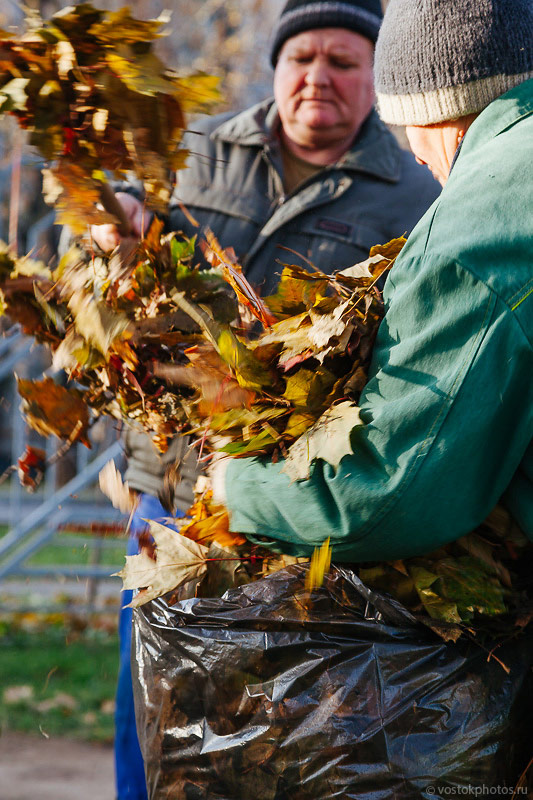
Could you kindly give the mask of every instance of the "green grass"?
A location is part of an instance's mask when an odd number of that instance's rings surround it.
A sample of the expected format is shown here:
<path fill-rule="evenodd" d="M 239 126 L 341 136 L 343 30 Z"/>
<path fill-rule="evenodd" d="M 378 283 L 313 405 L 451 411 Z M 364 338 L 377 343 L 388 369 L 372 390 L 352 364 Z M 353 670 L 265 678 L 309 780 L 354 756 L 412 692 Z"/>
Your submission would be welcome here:
<path fill-rule="evenodd" d="M 80 544 L 76 546 L 66 545 L 60 545 L 61 533 L 56 538 L 56 542 L 51 543 L 32 555 L 27 562 L 27 566 L 37 566 L 58 565 L 87 566 L 93 562 L 94 545 L 86 544 L 86 537 L 80 536 Z M 117 541 L 116 547 L 102 549 L 98 561 L 99 565 L 107 565 L 114 567 L 123 565 L 126 548 L 126 542 Z"/>
<path fill-rule="evenodd" d="M 54 736 L 67 736 L 85 741 L 112 742 L 114 731 L 113 706 L 118 670 L 118 640 L 115 614 L 107 624 L 104 617 L 94 618 L 86 622 L 61 613 L 50 615 L 31 613 L 0 616 L 0 729 Z M 27 560 L 27 566 L 85 566 L 95 563 L 94 548 L 97 543 L 91 534 L 66 533 L 68 539 L 61 533 Z M 126 537 L 113 540 L 114 546 L 101 549 L 97 563 L 109 567 L 110 575 L 114 567 L 123 565 L 126 545 Z M 10 703 L 10 691 L 20 692 L 20 687 L 32 696 Z M 0 539 L 7 531 L 6 526 L 0 526 Z"/>
<path fill-rule="evenodd" d="M 118 638 L 116 633 L 89 627 L 81 631 L 73 631 L 71 621 L 64 620 L 60 614 L 48 619 L 28 614 L 17 622 L 0 620 L 0 728 L 24 732 L 66 736 L 89 741 L 110 742 L 113 736 L 112 701 L 115 693 L 118 668 Z M 9 694 L 13 687 L 31 687 L 32 697 L 9 703 Z M 41 704 L 49 700 L 52 707 L 47 709 Z"/>
<path fill-rule="evenodd" d="M 85 534 L 70 533 L 66 531 L 70 539 L 79 539 L 79 544 L 74 545 L 70 543 L 61 544 L 62 534 L 58 533 L 53 540 L 31 556 L 26 562 L 28 566 L 87 566 L 94 563 L 94 553 L 97 539 L 89 533 Z M 126 537 L 110 539 L 115 546 L 102 548 L 97 563 L 101 565 L 107 565 L 111 568 L 123 566 L 126 549 Z M 7 526 L 0 525 L 0 540 L 8 531 Z"/>

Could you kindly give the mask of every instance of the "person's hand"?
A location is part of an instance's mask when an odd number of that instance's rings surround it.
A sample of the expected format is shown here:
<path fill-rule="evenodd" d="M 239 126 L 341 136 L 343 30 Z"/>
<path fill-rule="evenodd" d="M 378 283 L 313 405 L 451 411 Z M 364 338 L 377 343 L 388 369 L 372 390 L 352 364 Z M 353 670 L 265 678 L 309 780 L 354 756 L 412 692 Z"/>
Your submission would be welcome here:
<path fill-rule="evenodd" d="M 226 473 L 230 458 L 225 454 L 221 453 L 215 455 L 208 468 L 207 473 L 210 480 L 213 496 L 213 502 L 218 505 L 225 505 L 226 501 Z"/>
<path fill-rule="evenodd" d="M 226 497 L 225 485 L 226 473 L 230 457 L 227 453 L 220 451 L 223 447 L 231 442 L 231 438 L 213 434 L 210 438 L 211 445 L 215 448 L 215 452 L 212 457 L 209 466 L 207 470 L 207 474 L 210 481 L 213 494 L 213 500 L 215 504 L 221 505 L 225 505 Z"/>
<path fill-rule="evenodd" d="M 131 226 L 131 237 L 140 239 L 147 230 L 152 218 L 152 214 L 146 210 L 141 202 L 135 197 L 127 193 L 119 192 L 115 195 L 123 208 Z M 93 240 L 102 251 L 109 252 L 118 246 L 122 239 L 121 235 L 114 224 L 105 224 L 91 226 L 91 233 Z"/>

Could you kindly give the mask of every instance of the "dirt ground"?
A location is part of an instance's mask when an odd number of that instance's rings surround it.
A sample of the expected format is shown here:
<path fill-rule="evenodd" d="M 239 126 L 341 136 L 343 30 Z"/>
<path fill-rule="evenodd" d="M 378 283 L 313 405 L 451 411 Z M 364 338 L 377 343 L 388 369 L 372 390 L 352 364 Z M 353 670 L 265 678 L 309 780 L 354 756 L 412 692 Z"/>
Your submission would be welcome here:
<path fill-rule="evenodd" d="M 4 732 L 0 737 L 0 796 L 2 800 L 114 800 L 114 784 L 113 753 L 111 748 L 56 738 L 35 737 L 16 733 Z"/>

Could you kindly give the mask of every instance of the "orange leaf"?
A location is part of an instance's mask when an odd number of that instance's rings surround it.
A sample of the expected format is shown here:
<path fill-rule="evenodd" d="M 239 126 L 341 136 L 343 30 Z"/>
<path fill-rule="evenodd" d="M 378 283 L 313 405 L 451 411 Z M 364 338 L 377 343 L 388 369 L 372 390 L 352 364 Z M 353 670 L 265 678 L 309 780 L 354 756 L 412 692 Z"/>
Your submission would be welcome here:
<path fill-rule="evenodd" d="M 222 506 L 214 506 L 210 501 L 212 493 L 208 492 L 205 496 L 195 502 L 189 510 L 188 515 L 192 519 L 179 530 L 181 535 L 203 544 L 217 543 L 221 548 L 239 546 L 245 544 L 246 538 L 240 534 L 229 531 L 229 516 L 227 510 Z"/>
<path fill-rule="evenodd" d="M 41 381 L 37 381 L 18 379 L 18 390 L 23 400 L 23 412 L 27 422 L 30 426 L 42 435 L 46 437 L 52 434 L 63 440 L 81 442 L 90 448 L 91 444 L 87 438 L 87 434 L 89 423 L 89 412 L 81 391 L 65 388 L 57 384 L 49 377 Z"/>
<path fill-rule="evenodd" d="M 213 267 L 222 267 L 225 280 L 232 286 L 240 302 L 258 319 L 268 328 L 278 320 L 271 313 L 265 304 L 257 294 L 242 273 L 242 269 L 238 263 L 233 249 L 223 250 L 213 233 L 208 229 L 205 234 L 207 241 L 201 244 L 205 257 Z"/>

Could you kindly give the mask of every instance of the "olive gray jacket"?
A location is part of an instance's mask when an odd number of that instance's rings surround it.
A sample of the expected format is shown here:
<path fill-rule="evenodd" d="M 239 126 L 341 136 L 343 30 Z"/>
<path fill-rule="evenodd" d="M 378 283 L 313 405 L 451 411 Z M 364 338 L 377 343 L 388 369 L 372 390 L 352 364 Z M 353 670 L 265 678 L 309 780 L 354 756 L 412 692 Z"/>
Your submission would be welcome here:
<path fill-rule="evenodd" d="M 186 143 L 192 153 L 188 168 L 180 172 L 170 211 L 170 228 L 191 235 L 198 232 L 184 217 L 179 204 L 184 204 L 203 228 L 209 226 L 224 247 L 234 247 L 249 281 L 265 295 L 275 289 L 281 268 L 277 260 L 295 262 L 295 256 L 280 249 L 280 245 L 295 250 L 324 272 L 345 268 L 366 258 L 370 248 L 410 231 L 439 194 L 440 188 L 425 168 L 417 165 L 413 156 L 400 148 L 394 137 L 373 111 L 364 124 L 353 146 L 336 164 L 326 167 L 287 196 L 284 192 L 280 149 L 278 137 L 279 118 L 275 101 L 269 100 L 238 114 L 205 119 L 194 126 L 198 134 L 188 133 Z"/>
<path fill-rule="evenodd" d="M 228 114 L 201 120 L 186 137 L 185 144 L 191 151 L 188 168 L 180 172 L 170 209 L 169 228 L 192 236 L 209 226 L 224 247 L 233 247 L 249 281 L 264 295 L 274 291 L 282 268 L 277 261 L 294 263 L 299 260 L 281 247 L 292 248 L 325 272 L 346 268 L 366 258 L 371 247 L 409 232 L 439 194 L 440 188 L 426 169 L 417 165 L 413 157 L 402 149 L 374 111 L 369 115 L 352 147 L 336 164 L 326 167 L 288 195 L 284 194 L 280 148 L 278 139 L 279 117 L 274 100 L 268 100 L 236 115 Z M 184 439 L 175 439 L 164 459 L 158 456 L 147 436 L 129 431 L 125 436 L 128 459 L 127 479 L 133 488 L 156 495 L 161 487 L 166 464 L 184 454 Z M 177 506 L 184 511 L 191 497 L 191 472 L 189 468 L 178 489 Z M 197 230 L 184 214 L 180 204 L 184 204 L 201 226 Z"/>

